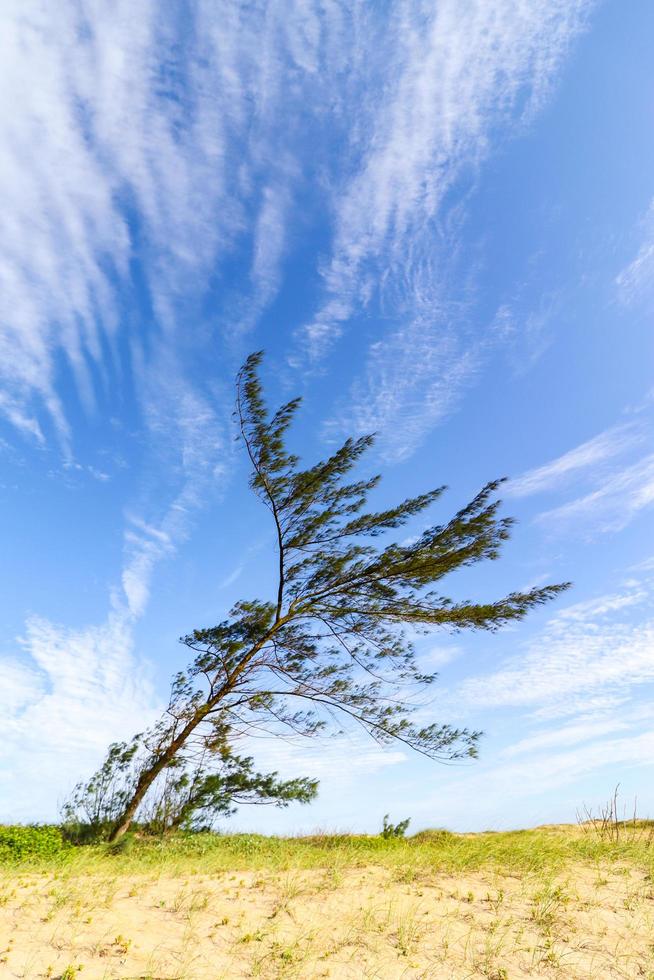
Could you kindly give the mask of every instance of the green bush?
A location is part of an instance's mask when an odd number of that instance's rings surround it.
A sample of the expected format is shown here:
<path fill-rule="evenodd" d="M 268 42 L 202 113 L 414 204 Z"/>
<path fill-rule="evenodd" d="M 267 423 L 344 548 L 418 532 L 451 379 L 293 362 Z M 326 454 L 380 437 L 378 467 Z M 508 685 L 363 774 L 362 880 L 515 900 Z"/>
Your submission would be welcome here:
<path fill-rule="evenodd" d="M 410 822 L 410 817 L 393 825 L 389 820 L 389 814 L 385 814 L 383 820 L 383 827 L 380 836 L 384 839 L 391 839 L 404 838 Z"/>
<path fill-rule="evenodd" d="M 39 858 L 50 858 L 68 850 L 70 846 L 64 839 L 60 828 L 52 825 L 16 825 L 14 826 L 0 826 L 0 862 L 16 860 L 21 860 L 32 857 Z"/>
<path fill-rule="evenodd" d="M 418 832 L 412 836 L 411 840 L 417 843 L 448 843 L 456 840 L 456 835 L 450 831 L 440 828 L 429 828 Z"/>

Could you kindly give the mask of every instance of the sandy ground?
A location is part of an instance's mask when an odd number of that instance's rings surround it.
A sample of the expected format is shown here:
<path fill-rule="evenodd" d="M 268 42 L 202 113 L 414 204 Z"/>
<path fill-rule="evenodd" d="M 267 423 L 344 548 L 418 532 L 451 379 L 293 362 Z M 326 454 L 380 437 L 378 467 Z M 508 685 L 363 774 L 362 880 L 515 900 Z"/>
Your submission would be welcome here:
<path fill-rule="evenodd" d="M 576 978 L 654 978 L 654 890 L 644 874 L 632 868 L 604 870 L 577 868 L 553 879 L 538 875 L 509 877 L 487 872 L 453 876 L 371 868 L 357 870 L 284 872 L 276 877 L 253 872 L 181 877 L 81 877 L 21 875 L 3 880 L 0 913 L 0 978 L 74 978 L 140 978 L 154 980 L 222 978 L 384 978 L 420 978 L 514 980 L 525 977 Z"/>

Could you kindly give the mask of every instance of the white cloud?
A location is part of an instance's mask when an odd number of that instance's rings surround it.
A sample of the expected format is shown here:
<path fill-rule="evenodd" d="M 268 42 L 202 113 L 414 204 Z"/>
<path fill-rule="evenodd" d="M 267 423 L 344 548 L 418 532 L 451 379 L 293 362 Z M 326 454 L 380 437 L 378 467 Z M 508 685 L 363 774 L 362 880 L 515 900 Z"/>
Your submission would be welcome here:
<path fill-rule="evenodd" d="M 382 51 L 388 96 L 375 109 L 370 137 L 364 145 L 359 167 L 336 201 L 336 234 L 332 256 L 324 275 L 329 292 L 335 297 L 351 296 L 360 289 L 360 271 L 365 262 L 384 254 L 385 265 L 398 263 L 401 277 L 419 268 L 429 253 L 417 236 L 427 228 L 430 247 L 435 246 L 431 222 L 438 213 L 445 195 L 464 166 L 476 165 L 488 152 L 490 130 L 520 112 L 523 119 L 541 106 L 552 85 L 569 44 L 581 27 L 583 15 L 591 6 L 588 2 L 520 3 L 471 3 L 464 8 L 453 0 L 446 0 L 435 7 L 404 4 L 393 25 L 394 52 Z M 308 329 L 310 333 L 331 325 L 338 332 L 339 318 L 329 304 Z"/>
<path fill-rule="evenodd" d="M 244 740 L 248 752 L 253 754 L 259 768 L 277 770 L 287 778 L 299 775 L 310 775 L 324 783 L 323 792 L 341 791 L 363 774 L 375 772 L 387 767 L 399 765 L 406 761 L 406 752 L 390 747 L 378 746 L 367 736 L 347 734 L 337 738 L 319 737 L 315 739 L 301 737 L 288 739 L 277 736 L 273 738 Z M 347 757 L 347 765 L 342 764 Z"/>
<path fill-rule="evenodd" d="M 463 647 L 453 644 L 440 644 L 420 653 L 419 661 L 421 669 L 426 671 L 440 668 L 452 662 L 460 657 L 463 653 Z"/>
<path fill-rule="evenodd" d="M 42 677 L 33 665 L 7 659 L 3 659 L 0 663 L 3 682 L 0 688 L 0 710 L 4 719 L 13 713 L 22 711 L 33 699 L 34 693 L 42 691 Z"/>
<path fill-rule="evenodd" d="M 286 237 L 286 218 L 289 207 L 289 190 L 283 185 L 281 189 L 266 187 L 263 194 L 263 202 L 256 221 L 253 262 L 252 267 L 252 278 L 262 306 L 266 304 L 275 293 L 280 277 L 280 266 L 284 254 Z"/>
<path fill-rule="evenodd" d="M 652 593 L 649 585 L 632 584 L 620 592 L 575 604 L 559 612 L 550 619 L 543 631 L 493 673 L 467 679 L 461 684 L 460 693 L 464 699 L 477 706 L 546 708 L 553 706 L 556 713 L 575 712 L 592 696 L 622 697 L 635 687 L 654 680 L 654 620 L 645 618 L 652 604 Z M 620 617 L 637 604 L 646 610 L 639 621 Z"/>
<path fill-rule="evenodd" d="M 328 153 L 314 175 L 334 214 L 334 242 L 323 273 L 329 297 L 307 334 L 317 349 L 373 294 L 373 282 L 380 281 L 382 306 L 404 325 L 389 340 L 387 359 L 373 349 L 355 414 L 383 425 L 388 418 L 380 396 L 365 412 L 361 406 L 382 373 L 404 409 L 413 442 L 451 410 L 463 386 L 475 376 L 475 357 L 444 322 L 439 283 L 453 216 L 440 214 L 444 198 L 464 168 L 474 168 L 488 154 L 492 131 L 513 119 L 525 120 L 540 107 L 592 0 L 474 2 L 463 8 L 455 1 L 401 0 L 391 13 L 339 3 L 297 0 L 261 7 L 168 4 L 115 2 L 110 9 L 95 0 L 82 8 L 72 0 L 33 9 L 9 0 L 0 12 L 0 186 L 4 187 L 0 264 L 0 409 L 24 432 L 44 439 L 44 407 L 66 447 L 72 439 L 56 376 L 61 353 L 65 354 L 87 407 L 92 405 L 106 347 L 115 347 L 126 325 L 121 304 L 136 294 L 130 265 L 135 258 L 156 319 L 159 346 L 176 351 L 180 304 L 201 301 L 222 258 L 245 246 L 251 252 L 251 295 L 235 300 L 223 319 L 230 325 L 251 326 L 279 287 L 291 216 L 299 218 L 296 190 L 316 160 L 307 154 L 329 131 L 342 148 L 336 169 Z M 402 395 L 395 355 L 415 343 L 436 353 Z M 145 381 L 147 362 L 140 362 L 136 380 Z M 448 387 L 434 379 L 441 371 L 448 375 Z"/>
<path fill-rule="evenodd" d="M 69 629 L 34 616 L 28 621 L 22 645 L 25 659 L 3 666 L 4 693 L 7 700 L 3 714 L 3 737 L 0 749 L 0 769 L 4 786 L 4 808 L 0 818 L 21 819 L 45 819 L 57 816 L 52 810 L 77 780 L 89 774 L 101 759 L 110 741 L 129 737 L 152 721 L 158 707 L 147 672 L 134 656 L 131 617 L 115 609 L 102 625 L 83 629 Z"/>
<path fill-rule="evenodd" d="M 497 311 L 490 328 L 490 339 L 507 350 L 509 362 L 516 375 L 524 375 L 537 361 L 549 346 L 553 338 L 551 324 L 560 307 L 560 295 L 558 291 L 542 293 L 538 307 L 534 309 L 525 306 L 526 286 L 536 287 L 537 274 L 543 275 L 542 266 L 536 255 L 532 260 L 530 281 L 521 284 L 510 302 L 503 303 Z"/>
<path fill-rule="evenodd" d="M 643 560 L 637 563 L 632 566 L 630 566 L 629 571 L 636 572 L 641 572 L 654 571 L 654 556 Z"/>
<path fill-rule="evenodd" d="M 577 531 L 596 532 L 619 531 L 629 524 L 640 512 L 654 504 L 654 453 L 629 465 L 605 479 L 599 488 L 559 507 L 547 511 L 539 515 L 538 522 L 554 529 L 573 528 Z"/>
<path fill-rule="evenodd" d="M 573 37 L 579 32 L 590 2 L 487 3 L 483 0 L 463 6 L 453 0 L 417 9 L 406 3 L 393 21 L 394 51 L 384 51 L 385 98 L 370 109 L 369 136 L 361 145 L 353 176 L 334 193 L 335 231 L 333 246 L 323 274 L 328 299 L 300 335 L 313 360 L 323 355 L 343 330 L 344 323 L 368 304 L 376 281 L 382 318 L 402 324 L 370 349 L 362 379 L 355 384 L 343 413 L 333 427 L 368 431 L 386 428 L 386 457 L 401 459 L 411 454 L 426 432 L 452 411 L 466 386 L 473 382 L 489 338 L 472 344 L 461 328 L 460 310 L 455 317 L 445 301 L 446 269 L 458 252 L 456 228 L 463 218 L 461 205 L 444 207 L 445 198 L 463 173 L 474 173 L 491 148 L 493 132 L 512 122 L 524 123 L 542 105 Z"/>
<path fill-rule="evenodd" d="M 115 350 L 119 333 L 129 329 L 122 307 L 145 292 L 156 317 L 159 345 L 175 350 L 179 302 L 201 302 L 219 260 L 255 227 L 252 305 L 261 309 L 274 294 L 285 244 L 285 212 L 299 171 L 290 146 L 305 137 L 292 131 L 304 100 L 333 102 L 332 70 L 342 69 L 343 16 L 337 4 L 293 2 L 262 9 L 200 1 L 190 6 L 173 1 L 164 8 L 152 1 L 78 4 L 71 0 L 33 7 L 9 0 L 0 11 L 0 287 L 0 409 L 24 432 L 43 438 L 43 408 L 67 447 L 71 437 L 56 377 L 61 353 L 65 355 L 87 407 L 93 405 L 96 383 L 89 364 L 102 370 L 107 346 Z M 142 285 L 134 286 L 130 262 L 138 260 Z M 265 171 L 267 185 L 260 194 L 256 185 Z"/>
<path fill-rule="evenodd" d="M 578 602 L 571 605 L 559 612 L 551 624 L 551 628 L 559 632 L 565 632 L 568 623 L 573 622 L 580 624 L 593 624 L 599 619 L 628 607 L 644 603 L 649 599 L 650 593 L 638 580 L 631 580 L 625 584 L 627 591 L 604 595 L 597 598 Z"/>
<path fill-rule="evenodd" d="M 238 580 L 242 574 L 245 566 L 244 563 L 240 563 L 218 583 L 218 589 L 224 589 L 228 588 Z"/>
<path fill-rule="evenodd" d="M 654 288 L 654 199 L 653 199 L 643 222 L 644 228 L 644 239 L 635 258 L 620 272 L 615 281 L 621 299 L 626 303 L 632 303 L 644 294 Z"/>
<path fill-rule="evenodd" d="M 135 540 L 126 535 L 127 543 L 133 547 L 133 551 L 122 572 L 121 582 L 130 612 L 137 617 L 141 616 L 145 610 L 150 596 L 150 581 L 154 565 L 161 552 L 150 542 L 146 542 L 140 539 Z"/>
<path fill-rule="evenodd" d="M 639 734 L 617 739 L 600 739 L 571 752 L 551 753 L 505 768 L 499 776 L 500 781 L 519 795 L 524 795 L 552 790 L 572 782 L 594 770 L 610 766 L 643 765 L 651 766 L 654 762 L 654 729 Z"/>
<path fill-rule="evenodd" d="M 575 795 L 572 802 L 562 809 L 560 800 L 565 802 L 564 789 L 595 773 L 600 778 L 604 769 L 606 779 L 602 802 L 616 784 L 615 773 L 624 773 L 627 767 L 652 767 L 654 758 L 654 729 L 620 738 L 600 738 L 568 751 L 547 751 L 509 764 L 503 757 L 500 764 L 480 764 L 474 769 L 452 774 L 437 794 L 404 801 L 405 808 L 416 815 L 416 826 L 426 818 L 433 826 L 435 814 L 438 825 L 452 826 L 458 830 L 465 829 L 509 828 L 547 822 L 557 819 L 553 804 L 559 809 L 558 819 L 571 822 L 583 801 Z M 475 807 L 470 807 L 470 799 L 475 800 Z"/>
<path fill-rule="evenodd" d="M 125 559 L 122 575 L 122 587 L 132 614 L 137 617 L 142 614 L 149 599 L 151 578 L 154 567 L 161 559 L 172 554 L 188 535 L 194 514 L 216 496 L 226 472 L 226 463 L 231 449 L 225 435 L 225 425 L 214 406 L 180 377 L 175 374 L 174 367 L 160 357 L 143 394 L 153 464 L 159 472 L 155 494 L 151 489 L 142 506 L 150 515 L 147 520 L 135 512 L 128 513 L 124 539 Z"/>
<path fill-rule="evenodd" d="M 525 706 L 560 701 L 574 695 L 604 688 L 619 689 L 654 681 L 654 620 L 637 626 L 619 624 L 600 628 L 586 623 L 561 631 L 552 629 L 523 655 L 508 663 L 497 673 L 465 681 L 461 693 L 472 702 L 491 706 Z"/>
<path fill-rule="evenodd" d="M 620 710 L 630 702 L 632 692 L 626 686 L 620 694 L 616 693 L 599 693 L 591 688 L 591 693 L 580 692 L 557 701 L 550 701 L 532 711 L 531 719 L 538 722 L 564 718 L 575 715 L 584 717 L 595 712 L 610 712 Z"/>
<path fill-rule="evenodd" d="M 384 458 L 390 461 L 400 461 L 411 456 L 426 434 L 433 426 L 443 421 L 456 407 L 466 387 L 477 374 L 480 358 L 475 350 L 464 351 L 461 344 L 452 336 L 439 336 L 440 330 L 425 322 L 400 330 L 387 340 L 377 343 L 371 348 L 364 376 L 353 386 L 348 405 L 337 420 L 331 421 L 326 428 L 327 433 L 365 434 L 381 430 L 379 446 Z"/>
<path fill-rule="evenodd" d="M 627 723 L 616 718 L 601 718 L 593 720 L 580 721 L 551 730 L 542 731 L 513 743 L 500 754 L 506 758 L 568 746 L 590 741 L 597 737 L 629 728 Z"/>
<path fill-rule="evenodd" d="M 507 496 L 522 497 L 557 488 L 574 476 L 589 470 L 631 448 L 642 439 L 642 432 L 633 424 L 612 427 L 544 465 L 531 470 L 508 482 L 503 491 Z"/>

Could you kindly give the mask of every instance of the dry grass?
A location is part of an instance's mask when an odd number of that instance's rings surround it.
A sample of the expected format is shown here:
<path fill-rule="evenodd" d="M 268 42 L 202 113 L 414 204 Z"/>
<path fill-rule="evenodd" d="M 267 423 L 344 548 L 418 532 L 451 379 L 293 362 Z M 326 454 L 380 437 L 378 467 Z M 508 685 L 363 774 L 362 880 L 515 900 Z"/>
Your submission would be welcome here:
<path fill-rule="evenodd" d="M 601 980 L 605 978 L 654 978 L 654 897 L 651 848 L 625 835 L 620 842 L 598 840 L 576 827 L 557 827 L 519 833 L 471 835 L 424 834 L 405 841 L 381 841 L 377 838 L 180 838 L 169 843 L 137 842 L 116 854 L 104 848 L 79 848 L 59 863 L 5 866 L 0 883 L 0 977 L 73 979 L 120 978 L 205 980 L 223 978 L 402 978 L 514 980 L 525 977 L 547 977 L 556 980 Z"/>

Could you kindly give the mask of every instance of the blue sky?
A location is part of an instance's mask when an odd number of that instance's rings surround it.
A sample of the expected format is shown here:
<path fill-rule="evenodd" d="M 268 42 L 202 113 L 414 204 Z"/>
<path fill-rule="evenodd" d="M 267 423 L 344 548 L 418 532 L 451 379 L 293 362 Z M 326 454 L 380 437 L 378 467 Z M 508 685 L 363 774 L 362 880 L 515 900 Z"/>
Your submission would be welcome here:
<path fill-rule="evenodd" d="M 231 416 L 234 372 L 250 350 L 266 348 L 265 380 L 272 402 L 300 392 L 305 400 L 293 441 L 312 460 L 348 433 L 380 432 L 371 468 L 385 471 L 379 502 L 449 484 L 434 518 L 446 517 L 489 479 L 506 475 L 505 510 L 520 520 L 502 561 L 451 581 L 452 594 L 496 595 L 513 588 L 571 579 L 575 589 L 513 629 L 490 636 L 436 635 L 419 644 L 424 663 L 441 670 L 429 715 L 485 730 L 479 761 L 444 767 L 350 734 L 338 741 L 259 741 L 251 747 L 260 765 L 321 777 L 321 798 L 309 808 L 241 810 L 232 826 L 279 832 L 319 827 L 376 830 L 384 813 L 422 825 L 475 829 L 574 819 L 575 808 L 606 799 L 615 785 L 654 814 L 651 765 L 654 758 L 654 449 L 654 82 L 650 51 L 654 14 L 650 3 L 577 0 L 401 0 L 385 3 L 295 2 L 256 4 L 194 2 L 62 3 L 56 8 L 16 1 L 3 4 L 0 69 L 0 517 L 1 711 L 0 819 L 49 819 L 74 781 L 94 769 L 110 739 L 128 737 L 158 714 L 172 673 L 185 662 L 179 634 L 218 621 L 237 598 L 266 597 L 272 579 L 270 527 L 245 488 L 247 468 L 234 442 Z"/>

